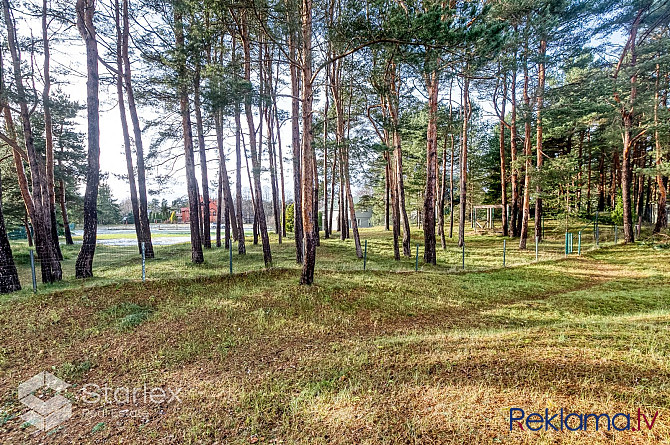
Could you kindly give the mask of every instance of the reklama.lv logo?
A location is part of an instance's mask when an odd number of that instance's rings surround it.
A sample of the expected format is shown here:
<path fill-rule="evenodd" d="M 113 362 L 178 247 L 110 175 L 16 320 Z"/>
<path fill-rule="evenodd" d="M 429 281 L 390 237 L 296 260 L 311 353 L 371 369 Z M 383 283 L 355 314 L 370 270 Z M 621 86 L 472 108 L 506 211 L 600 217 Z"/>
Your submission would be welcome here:
<path fill-rule="evenodd" d="M 545 409 L 545 413 L 532 413 L 527 416 L 522 408 L 510 408 L 509 417 L 509 428 L 511 432 L 516 428 L 523 431 L 527 429 L 531 431 L 538 431 L 542 430 L 549 431 L 600 431 L 604 430 L 629 431 L 640 431 L 646 427 L 649 431 L 653 428 L 658 416 L 658 411 L 649 419 L 640 407 L 633 415 L 626 413 L 617 413 L 613 415 L 607 413 L 595 414 L 597 413 L 582 414 L 572 412 L 564 415 L 564 409 L 550 416 L 549 409 Z"/>

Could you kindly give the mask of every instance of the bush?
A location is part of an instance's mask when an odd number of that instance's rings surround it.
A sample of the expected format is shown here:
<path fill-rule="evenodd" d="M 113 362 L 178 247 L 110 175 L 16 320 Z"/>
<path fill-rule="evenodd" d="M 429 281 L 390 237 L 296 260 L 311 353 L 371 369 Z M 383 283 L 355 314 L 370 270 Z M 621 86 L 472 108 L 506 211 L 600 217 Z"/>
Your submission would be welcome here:
<path fill-rule="evenodd" d="M 289 233 L 294 231 L 294 203 L 290 203 L 286 208 L 286 229 Z"/>

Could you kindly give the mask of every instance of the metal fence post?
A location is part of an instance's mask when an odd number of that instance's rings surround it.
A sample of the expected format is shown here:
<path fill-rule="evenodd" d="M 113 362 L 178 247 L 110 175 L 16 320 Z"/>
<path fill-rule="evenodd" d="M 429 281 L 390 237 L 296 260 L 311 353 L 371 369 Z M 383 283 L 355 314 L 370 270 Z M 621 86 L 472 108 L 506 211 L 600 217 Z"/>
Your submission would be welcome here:
<path fill-rule="evenodd" d="M 37 291 L 36 272 L 35 267 L 35 263 L 34 252 L 31 248 L 30 253 L 31 270 L 32 276 L 32 280 L 33 292 L 36 293 Z"/>
<path fill-rule="evenodd" d="M 229 274 L 232 275 L 233 273 L 233 265 L 232 244 L 233 242 L 231 237 L 230 243 L 229 254 Z"/>
<path fill-rule="evenodd" d="M 568 254 L 568 232 L 565 232 L 564 249 L 565 256 L 569 255 Z"/>
<path fill-rule="evenodd" d="M 580 230 L 578 233 L 578 255 L 581 256 L 581 237 L 582 233 Z"/>
<path fill-rule="evenodd" d="M 141 246 L 142 248 L 142 281 L 145 281 L 146 277 L 146 263 L 145 246 L 145 242 L 142 242 Z"/>
<path fill-rule="evenodd" d="M 364 271 L 366 270 L 367 256 L 367 240 L 365 240 L 364 258 Z"/>
<path fill-rule="evenodd" d="M 538 259 L 538 236 L 535 236 L 535 260 L 537 263 Z"/>

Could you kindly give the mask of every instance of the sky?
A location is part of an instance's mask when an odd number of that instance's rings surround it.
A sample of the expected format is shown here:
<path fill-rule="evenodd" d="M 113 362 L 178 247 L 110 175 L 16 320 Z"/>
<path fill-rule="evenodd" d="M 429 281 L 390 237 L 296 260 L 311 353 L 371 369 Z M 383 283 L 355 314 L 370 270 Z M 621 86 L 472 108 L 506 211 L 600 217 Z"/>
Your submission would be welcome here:
<path fill-rule="evenodd" d="M 127 181 L 120 176 L 127 175 L 122 131 L 115 86 L 101 83 L 100 90 L 100 159 L 101 171 L 108 174 L 107 181 L 111 188 L 114 197 L 120 202 L 130 197 Z M 52 43 L 52 77 L 55 81 L 54 88 L 60 88 L 72 98 L 85 106 L 86 100 L 86 85 L 85 48 L 75 29 L 70 27 L 65 33 L 70 36 L 67 40 Z M 186 185 L 183 156 L 178 159 L 168 182 L 159 186 L 153 179 L 159 174 L 164 175 L 171 170 L 164 167 L 153 168 L 147 171 L 148 181 L 148 189 L 157 193 L 148 198 L 167 199 L 170 204 L 174 199 L 186 196 Z M 282 148 L 284 156 L 284 173 L 287 200 L 293 199 L 290 121 L 282 124 L 281 132 Z M 208 151 L 208 174 L 210 182 L 210 196 L 216 197 L 216 183 L 218 179 L 218 156 L 214 134 L 209 134 L 206 144 Z M 234 139 L 234 131 L 231 121 L 224 122 L 224 145 L 227 158 L 227 171 L 232 184 L 235 178 Z M 19 32 L 23 38 L 31 34 L 37 37 L 41 36 L 41 25 L 39 20 L 27 19 L 19 22 Z M 165 111 L 159 107 L 139 108 L 140 120 L 143 121 L 158 117 Z M 478 97 L 475 90 L 472 98 L 478 102 L 489 119 L 493 119 L 494 113 L 490 98 Z M 265 172 L 262 180 L 264 200 L 270 198 L 271 194 L 269 173 Z M 142 136 L 146 152 L 156 136 L 152 131 L 146 131 Z M 249 190 L 246 167 L 243 159 L 242 183 L 244 196 L 248 196 Z M 87 126 L 85 109 L 77 121 L 81 132 L 86 134 Z M 286 111 L 290 111 L 290 98 L 279 96 L 279 107 Z M 62 25 L 52 23 L 50 31 L 54 35 L 62 30 Z M 104 66 L 100 65 L 100 76 L 109 79 L 111 75 Z M 606 37 L 612 43 L 618 43 L 624 39 L 619 35 Z M 282 93 L 288 96 L 290 83 L 285 81 Z M 354 195 L 362 188 L 363 184 L 353 183 Z M 178 143 L 173 152 L 183 154 L 183 146 Z M 199 185 L 201 183 L 200 166 L 196 165 L 196 171 Z M 198 145 L 194 122 L 193 122 L 194 144 Z M 104 48 L 100 44 L 100 54 L 104 59 Z M 41 67 L 41 57 L 37 56 L 37 66 Z M 246 130 L 246 119 L 242 119 L 244 132 Z M 454 98 L 458 97 L 459 92 L 454 90 Z M 199 163 L 199 158 L 196 153 L 195 160 Z M 81 184 L 82 193 L 86 184 Z M 267 169 L 267 158 L 263 164 Z M 68 72 L 66 78 L 61 72 Z M 602 43 L 594 40 L 591 44 Z M 116 63 L 108 59 L 112 66 Z"/>

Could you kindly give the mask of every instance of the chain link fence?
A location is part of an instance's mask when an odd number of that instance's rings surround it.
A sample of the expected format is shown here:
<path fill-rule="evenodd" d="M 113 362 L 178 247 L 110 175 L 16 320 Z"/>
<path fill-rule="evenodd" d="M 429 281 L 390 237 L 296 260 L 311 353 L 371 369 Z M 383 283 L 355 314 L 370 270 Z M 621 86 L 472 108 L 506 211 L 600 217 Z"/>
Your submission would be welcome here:
<path fill-rule="evenodd" d="M 454 238 L 448 238 L 444 249 L 437 238 L 436 266 L 423 262 L 424 249 L 422 232 L 415 230 L 412 235 L 410 256 L 404 256 L 400 244 L 400 261 L 393 260 L 392 233 L 376 229 L 362 229 L 360 233 L 363 258 L 357 258 L 353 239 L 340 240 L 337 232 L 327 241 L 321 232 L 321 245 L 317 252 L 316 270 L 346 271 L 450 273 L 462 271 L 479 271 L 518 266 L 582 255 L 592 250 L 623 243 L 623 232 L 619 226 L 593 223 L 571 226 L 565 232 L 565 225 L 555 220 L 547 224 L 542 239 L 538 241 L 530 232 L 525 249 L 519 249 L 519 238 L 504 238 L 494 231 L 468 231 L 464 247 L 458 247 L 456 232 Z M 254 246 L 251 234 L 246 233 L 246 255 L 238 254 L 239 244 L 231 239 L 232 250 L 226 248 L 224 239 L 218 248 L 213 233 L 212 249 L 204 249 L 204 264 L 192 263 L 190 240 L 187 235 L 177 239 L 171 238 L 169 243 L 162 242 L 160 235 L 154 237 L 153 257 L 145 255 L 135 239 L 126 238 L 121 242 L 117 239 L 105 238 L 98 240 L 95 250 L 92 279 L 80 280 L 75 279 L 75 263 L 81 244 L 63 245 L 62 281 L 51 285 L 41 284 L 40 260 L 31 248 L 21 248 L 16 251 L 14 257 L 23 289 L 36 291 L 94 284 L 104 284 L 128 281 L 157 280 L 219 276 L 266 269 L 260 241 Z M 280 244 L 278 235 L 271 234 L 273 267 L 299 269 L 300 265 L 296 261 L 294 239 L 285 236 Z"/>

